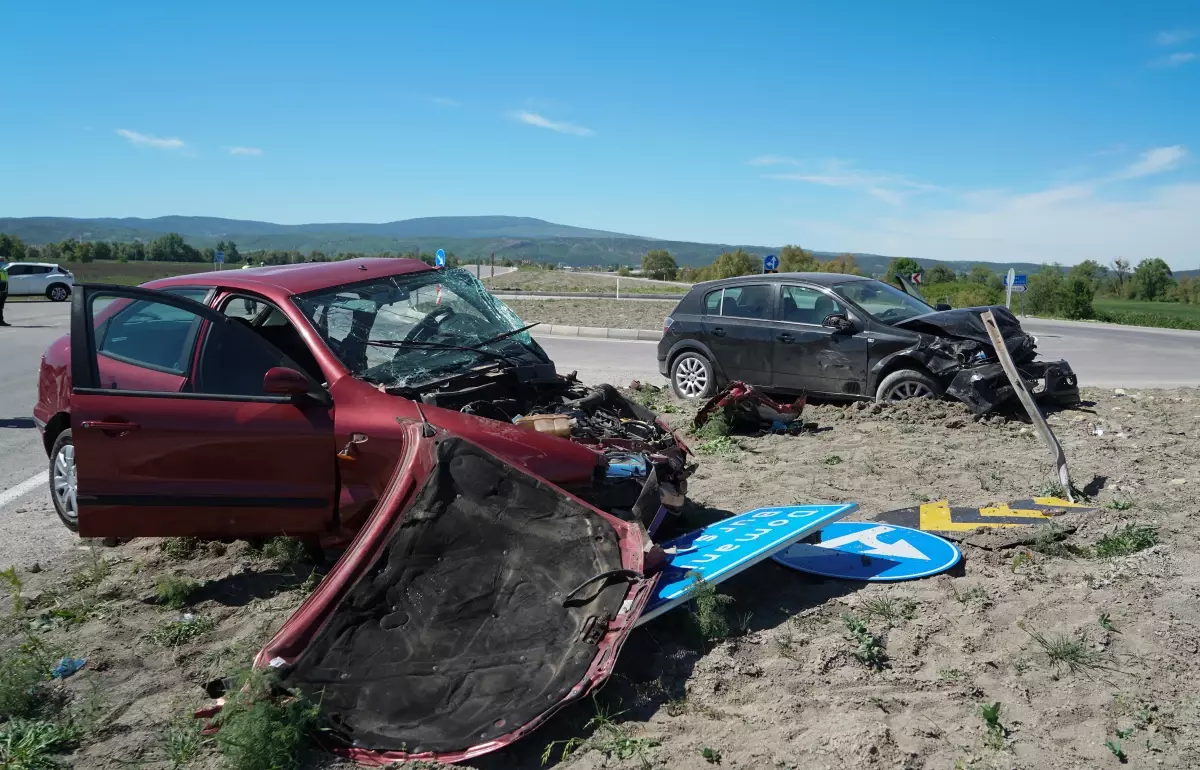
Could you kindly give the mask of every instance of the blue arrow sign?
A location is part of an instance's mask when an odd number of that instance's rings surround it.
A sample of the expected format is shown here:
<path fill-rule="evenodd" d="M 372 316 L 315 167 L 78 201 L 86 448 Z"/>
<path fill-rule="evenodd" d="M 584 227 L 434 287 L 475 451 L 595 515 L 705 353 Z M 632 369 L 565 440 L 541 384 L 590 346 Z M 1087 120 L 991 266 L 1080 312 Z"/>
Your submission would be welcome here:
<path fill-rule="evenodd" d="M 719 583 L 758 563 L 798 540 L 853 512 L 858 504 L 849 503 L 838 505 L 789 506 L 755 509 L 720 521 L 662 544 L 669 558 L 653 595 L 637 622 L 639 625 L 689 600 L 694 583 L 693 572 L 710 584 Z"/>
<path fill-rule="evenodd" d="M 222 251 L 214 251 L 214 263 L 223 263 L 224 261 L 225 253 Z"/>
<path fill-rule="evenodd" d="M 764 272 L 769 272 L 778 270 L 779 266 L 779 260 L 777 256 L 773 254 L 764 257 Z"/>
<path fill-rule="evenodd" d="M 925 577 L 943 572 L 958 563 L 962 555 L 956 546 L 943 538 L 919 530 L 873 522 L 839 522 L 823 528 L 819 535 L 819 542 L 796 543 L 774 556 L 775 561 L 787 567 L 828 577 L 872 581 L 896 581 Z"/>
<path fill-rule="evenodd" d="M 446 256 L 444 250 L 439 248 L 435 255 L 435 265 L 438 267 L 444 267 L 446 264 Z"/>

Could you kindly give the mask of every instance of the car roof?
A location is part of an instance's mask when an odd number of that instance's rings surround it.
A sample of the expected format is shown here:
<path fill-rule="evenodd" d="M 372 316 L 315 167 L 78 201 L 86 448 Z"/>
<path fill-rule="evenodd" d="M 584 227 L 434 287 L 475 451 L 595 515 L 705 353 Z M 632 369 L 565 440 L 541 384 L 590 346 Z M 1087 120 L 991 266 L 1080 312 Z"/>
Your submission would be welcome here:
<path fill-rule="evenodd" d="M 382 277 L 430 271 L 435 269 L 421 260 L 394 258 L 360 258 L 335 262 L 317 262 L 243 269 L 235 268 L 189 274 L 160 279 L 143 284 L 146 288 L 161 289 L 176 286 L 210 286 L 251 291 L 267 294 L 295 295 Z"/>
<path fill-rule="evenodd" d="M 18 265 L 24 265 L 48 267 L 59 267 L 58 263 L 38 262 L 33 262 L 21 260 L 15 261 L 9 261 L 0 259 L 0 264 L 4 264 L 9 266 Z"/>
<path fill-rule="evenodd" d="M 713 288 L 748 283 L 777 282 L 796 280 L 823 286 L 831 286 L 843 283 L 876 280 L 869 277 L 838 273 L 814 272 L 795 272 L 791 273 L 754 274 L 714 280 L 696 284 L 693 288 Z"/>

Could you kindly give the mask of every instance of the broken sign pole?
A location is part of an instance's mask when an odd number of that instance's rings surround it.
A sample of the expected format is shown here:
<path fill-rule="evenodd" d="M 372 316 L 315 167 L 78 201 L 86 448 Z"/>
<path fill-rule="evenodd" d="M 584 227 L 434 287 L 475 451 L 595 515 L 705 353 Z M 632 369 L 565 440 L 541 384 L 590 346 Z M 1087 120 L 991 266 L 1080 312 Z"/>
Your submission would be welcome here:
<path fill-rule="evenodd" d="M 1053 456 L 1057 467 L 1058 475 L 1068 501 L 1074 502 L 1072 488 L 1065 454 L 1060 444 L 1045 420 L 1016 368 L 990 310 L 982 313 L 981 318 L 992 342 L 999 360 L 1008 378 L 1035 427 Z"/>

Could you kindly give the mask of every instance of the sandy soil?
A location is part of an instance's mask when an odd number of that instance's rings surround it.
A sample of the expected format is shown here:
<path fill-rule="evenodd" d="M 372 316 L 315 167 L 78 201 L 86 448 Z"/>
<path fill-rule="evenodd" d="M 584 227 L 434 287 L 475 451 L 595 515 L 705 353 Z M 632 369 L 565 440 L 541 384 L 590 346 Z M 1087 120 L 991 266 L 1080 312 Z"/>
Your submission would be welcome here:
<path fill-rule="evenodd" d="M 527 322 L 539 321 L 546 324 L 580 325 L 607 328 L 661 330 L 664 318 L 671 312 L 677 303 L 669 301 L 639 300 L 635 301 L 613 300 L 547 300 L 523 299 L 519 300 L 504 300 L 505 304 Z"/>
<path fill-rule="evenodd" d="M 536 291 L 615 292 L 617 287 L 616 276 L 608 277 L 596 275 L 584 275 L 565 271 L 519 270 L 494 277 L 494 288 L 498 290 L 505 289 L 516 289 Z M 621 295 L 642 293 L 661 294 L 678 293 L 682 295 L 690 289 L 690 285 L 686 284 L 653 283 L 648 281 L 622 279 L 620 285 Z M 488 279 L 489 286 L 493 279 Z"/>
<path fill-rule="evenodd" d="M 977 536 L 962 545 L 965 561 L 953 574 L 890 586 L 817 579 L 766 562 L 719 587 L 731 597 L 732 637 L 707 643 L 692 632 L 686 609 L 666 615 L 632 634 L 610 684 L 594 700 L 570 707 L 512 749 L 470 763 L 478 768 L 538 768 L 549 746 L 549 764 L 565 768 L 705 768 L 716 765 L 746 768 L 1118 768 L 1118 748 L 1131 767 L 1200 767 L 1200 559 L 1196 554 L 1200 525 L 1200 390 L 1112 392 L 1084 391 L 1093 406 L 1051 416 L 1079 487 L 1087 488 L 1096 510 L 1062 516 L 1059 527 L 1075 530 L 1064 543 L 1004 549 Z M 205 549 L 191 558 L 172 558 L 151 539 L 64 556 L 35 575 L 20 565 L 28 609 L 4 625 L 8 645 L 22 639 L 27 628 L 89 662 L 66 686 L 78 699 L 97 687 L 108 711 L 107 728 L 92 735 L 72 760 L 79 768 L 160 767 L 167 723 L 203 700 L 200 683 L 235 669 L 305 596 L 306 566 L 277 569 L 239 543 L 220 556 Z M 980 424 L 956 403 L 922 403 L 891 408 L 810 405 L 804 414 L 819 430 L 797 436 L 739 437 L 729 454 L 703 454 L 691 489 L 693 522 L 766 505 L 848 500 L 860 503 L 858 518 L 939 498 L 970 507 L 1036 496 L 1053 480 L 1049 455 L 1025 423 L 997 418 Z M 185 611 L 214 620 L 215 629 L 170 649 L 148 640 L 146 634 L 180 614 L 152 604 L 153 585 L 167 572 L 187 575 L 205 583 L 197 601 Z M 1157 527 L 1159 544 L 1126 556 L 1096 559 L 1084 550 L 1128 521 Z M 842 613 L 861 618 L 885 650 L 885 667 L 876 671 L 855 658 Z M 1055 663 L 1034 637 L 1083 641 Z M 75 623 L 54 615 L 50 608 L 83 601 L 91 608 Z M 979 706 L 1000 702 L 999 728 L 987 731 Z M 207 748 L 187 767 L 219 767 L 219 760 Z M 688 409 L 667 400 L 670 421 L 685 425 Z M 562 758 L 562 739 L 583 741 Z M 95 556 L 107 565 L 96 582 Z"/>

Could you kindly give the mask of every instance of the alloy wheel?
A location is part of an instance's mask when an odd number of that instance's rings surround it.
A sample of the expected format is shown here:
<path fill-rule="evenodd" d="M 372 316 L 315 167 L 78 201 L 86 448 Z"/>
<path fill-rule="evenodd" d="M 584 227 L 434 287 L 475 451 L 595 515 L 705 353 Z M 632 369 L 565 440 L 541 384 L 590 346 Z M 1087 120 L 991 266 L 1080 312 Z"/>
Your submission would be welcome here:
<path fill-rule="evenodd" d="M 68 293 L 64 287 L 56 286 L 51 289 L 50 298 L 54 301 L 64 301 L 67 299 Z"/>
<path fill-rule="evenodd" d="M 936 395 L 930 388 L 923 383 L 909 380 L 897 383 L 889 390 L 886 400 L 890 402 L 896 402 L 916 398 L 931 398 Z"/>
<path fill-rule="evenodd" d="M 688 398 L 695 398 L 704 393 L 708 385 L 708 375 L 702 362 L 694 357 L 688 357 L 679 362 L 676 368 L 675 379 L 679 391 Z"/>
<path fill-rule="evenodd" d="M 74 446 L 67 442 L 60 449 L 54 461 L 52 481 L 52 491 L 58 503 L 66 518 L 76 522 L 78 516 L 77 493 L 77 481 Z"/>

